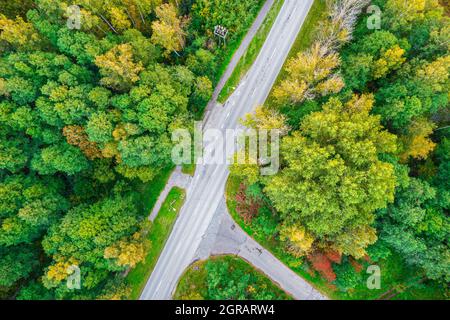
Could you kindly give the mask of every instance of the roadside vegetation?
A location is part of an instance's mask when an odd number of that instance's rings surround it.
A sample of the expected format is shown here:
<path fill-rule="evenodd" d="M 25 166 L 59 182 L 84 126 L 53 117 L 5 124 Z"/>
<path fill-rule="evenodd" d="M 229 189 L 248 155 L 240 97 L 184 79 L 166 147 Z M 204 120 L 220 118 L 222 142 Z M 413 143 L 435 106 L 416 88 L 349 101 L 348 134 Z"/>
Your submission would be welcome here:
<path fill-rule="evenodd" d="M 185 200 L 185 190 L 175 187 L 170 191 L 159 212 L 158 215 L 150 227 L 146 238 L 149 242 L 150 248 L 144 260 L 128 273 L 126 280 L 131 288 L 131 292 L 130 299 L 134 300 L 138 299 L 154 268 L 175 223 L 179 212 Z"/>
<path fill-rule="evenodd" d="M 263 4 L 263 0 L 200 0 L 190 1 L 136 0 L 124 1 L 78 0 L 81 17 L 69 9 L 70 1 L 50 0 L 21 1 L 0 1 L 0 16 L 0 298 L 37 299 L 125 299 L 132 292 L 135 298 L 146 275 L 140 268 L 128 275 L 132 288 L 122 275 L 142 262 L 153 263 L 165 238 L 160 227 L 147 225 L 147 218 L 171 172 L 171 133 L 177 128 L 189 128 L 195 118 L 201 118 L 214 86 Z M 71 290 L 65 285 L 73 266 L 78 267 L 81 273 L 81 290 Z M 222 25 L 230 29 L 226 45 L 212 34 L 215 25 Z M 169 226 L 160 221 L 168 233 Z"/>
<path fill-rule="evenodd" d="M 282 80 L 287 77 L 287 71 L 286 66 L 288 62 L 292 58 L 300 52 L 307 49 L 312 43 L 316 34 L 317 27 L 321 22 L 326 20 L 327 16 L 326 0 L 314 0 L 310 10 L 298 35 L 290 51 L 282 69 L 279 74 L 273 88 L 277 87 Z M 270 105 L 273 103 L 273 89 L 267 99 L 267 104 Z"/>
<path fill-rule="evenodd" d="M 260 27 L 243 56 L 241 58 L 230 77 L 223 88 L 218 97 L 218 101 L 221 103 L 225 103 L 226 101 L 236 88 L 241 80 L 249 70 L 252 65 L 259 54 L 260 51 L 284 3 L 284 0 L 276 0 L 267 15 L 263 23 Z"/>
<path fill-rule="evenodd" d="M 199 261 L 190 266 L 180 280 L 173 298 L 179 300 L 288 300 L 293 299 L 288 295 L 263 274 L 259 271 L 240 258 L 233 256 L 217 256 L 205 261 Z"/>
<path fill-rule="evenodd" d="M 182 167 L 182 173 L 192 176 L 194 176 L 196 169 L 196 164 L 194 163 L 190 164 L 183 164 Z"/>
<path fill-rule="evenodd" d="M 374 27 L 374 16 L 366 13 L 369 0 L 337 0 L 327 2 L 327 12 L 313 30 L 313 36 L 304 36 L 308 43 L 288 60 L 268 102 L 242 121 L 246 126 L 256 129 L 278 129 L 283 136 L 280 147 L 281 167 L 275 176 L 261 176 L 258 165 L 232 166 L 227 189 L 227 203 L 234 218 L 247 232 L 295 271 L 328 296 L 338 299 L 447 299 L 449 294 L 447 284 L 450 279 L 449 220 L 448 216 L 449 200 L 449 88 L 450 52 L 447 39 L 449 18 L 437 0 L 408 2 L 397 0 L 377 0 L 372 2 L 383 10 L 380 28 Z M 369 289 L 365 281 L 371 276 L 366 271 L 372 264 L 381 268 L 381 285 L 380 289 Z"/>

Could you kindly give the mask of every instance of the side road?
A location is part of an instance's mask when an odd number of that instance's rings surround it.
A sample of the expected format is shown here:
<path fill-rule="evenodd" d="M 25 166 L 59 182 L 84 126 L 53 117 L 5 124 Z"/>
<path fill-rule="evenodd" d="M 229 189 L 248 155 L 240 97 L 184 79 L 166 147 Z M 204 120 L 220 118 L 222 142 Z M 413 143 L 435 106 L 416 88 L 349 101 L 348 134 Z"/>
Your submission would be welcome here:
<path fill-rule="evenodd" d="M 262 272 L 289 294 L 298 300 L 326 300 L 328 298 L 322 294 L 280 261 L 267 250 L 260 245 L 234 222 L 226 207 L 225 199 L 223 199 L 214 217 L 215 224 L 211 224 L 206 236 L 197 254 L 197 259 L 205 259 L 212 255 L 221 255 L 228 254 L 240 256 Z"/>

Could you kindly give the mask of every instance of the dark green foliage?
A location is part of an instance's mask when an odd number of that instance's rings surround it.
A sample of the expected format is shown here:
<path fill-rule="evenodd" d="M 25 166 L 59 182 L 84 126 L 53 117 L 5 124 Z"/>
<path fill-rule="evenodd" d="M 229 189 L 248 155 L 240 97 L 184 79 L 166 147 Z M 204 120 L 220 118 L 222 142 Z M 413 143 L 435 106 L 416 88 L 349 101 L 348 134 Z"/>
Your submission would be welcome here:
<path fill-rule="evenodd" d="M 368 247 L 367 251 L 370 258 L 372 262 L 378 262 L 384 260 L 386 260 L 392 253 L 391 249 L 389 247 L 384 241 L 380 240 L 374 244 Z"/>
<path fill-rule="evenodd" d="M 355 287 L 360 284 L 363 280 L 361 274 L 355 271 L 354 267 L 349 263 L 348 259 L 346 259 L 340 264 L 334 264 L 333 269 L 336 274 L 337 278 L 334 282 L 340 291 L 347 291 Z"/>

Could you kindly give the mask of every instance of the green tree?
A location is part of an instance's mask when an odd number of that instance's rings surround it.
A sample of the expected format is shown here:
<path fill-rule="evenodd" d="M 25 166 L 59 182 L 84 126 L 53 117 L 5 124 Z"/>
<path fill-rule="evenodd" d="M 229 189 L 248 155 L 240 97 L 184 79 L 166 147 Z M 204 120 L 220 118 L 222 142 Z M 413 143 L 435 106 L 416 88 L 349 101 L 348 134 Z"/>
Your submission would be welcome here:
<path fill-rule="evenodd" d="M 361 274 L 355 271 L 354 267 L 349 263 L 348 259 L 346 259 L 340 264 L 334 264 L 333 269 L 336 274 L 336 279 L 334 282 L 338 288 L 340 290 L 345 292 L 355 288 L 359 284 L 363 281 Z"/>
<path fill-rule="evenodd" d="M 32 247 L 10 247 L 7 249 L 0 246 L 0 286 L 8 287 L 12 286 L 20 280 L 27 278 L 34 269 L 39 265 L 38 260 L 38 252 Z"/>

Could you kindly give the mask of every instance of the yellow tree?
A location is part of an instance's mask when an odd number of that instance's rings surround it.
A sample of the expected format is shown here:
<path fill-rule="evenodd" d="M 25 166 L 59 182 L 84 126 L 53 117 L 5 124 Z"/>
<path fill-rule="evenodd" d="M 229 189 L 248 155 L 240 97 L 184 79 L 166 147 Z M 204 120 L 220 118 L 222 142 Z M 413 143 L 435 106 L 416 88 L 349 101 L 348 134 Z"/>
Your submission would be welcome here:
<path fill-rule="evenodd" d="M 313 244 L 315 240 L 313 236 L 306 231 L 305 227 L 298 225 L 288 225 L 282 224 L 280 231 L 280 239 L 285 243 L 287 251 L 295 257 L 298 258 L 305 256 L 309 254 L 312 248 Z"/>
<path fill-rule="evenodd" d="M 102 85 L 120 91 L 129 89 L 133 84 L 139 80 L 139 73 L 144 69 L 141 62 L 134 62 L 131 44 L 119 44 L 104 54 L 96 57 L 95 64 L 100 68 L 100 73 L 103 77 L 101 80 Z"/>
<path fill-rule="evenodd" d="M 152 38 L 153 43 L 160 45 L 166 49 L 166 55 L 168 55 L 173 51 L 178 54 L 178 52 L 184 48 L 185 42 L 185 33 L 182 28 L 181 24 L 181 20 L 178 18 L 176 9 L 174 5 L 170 4 L 164 4 L 156 8 L 156 14 L 159 20 L 153 22 L 152 27 L 153 31 Z"/>

